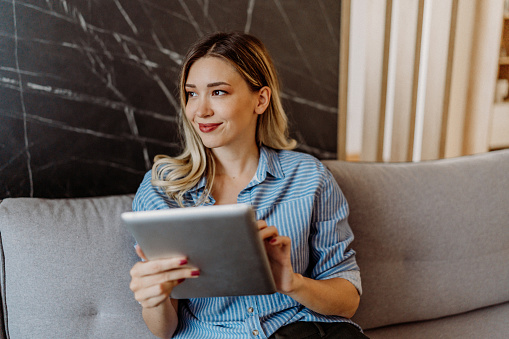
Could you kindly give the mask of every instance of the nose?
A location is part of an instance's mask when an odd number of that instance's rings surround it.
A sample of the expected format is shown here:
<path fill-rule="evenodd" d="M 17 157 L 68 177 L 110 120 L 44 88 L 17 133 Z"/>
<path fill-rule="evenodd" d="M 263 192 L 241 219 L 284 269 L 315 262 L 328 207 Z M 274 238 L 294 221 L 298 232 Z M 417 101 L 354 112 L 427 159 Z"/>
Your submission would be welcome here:
<path fill-rule="evenodd" d="M 213 115 L 214 114 L 208 98 L 203 98 L 203 97 L 198 99 L 195 115 L 201 118 L 209 117 Z"/>

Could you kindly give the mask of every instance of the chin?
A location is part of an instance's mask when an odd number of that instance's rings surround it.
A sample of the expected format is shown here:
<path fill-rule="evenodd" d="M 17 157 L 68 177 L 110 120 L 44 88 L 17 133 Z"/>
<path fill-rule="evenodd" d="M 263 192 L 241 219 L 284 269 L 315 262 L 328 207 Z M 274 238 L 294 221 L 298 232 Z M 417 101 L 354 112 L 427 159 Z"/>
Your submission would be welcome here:
<path fill-rule="evenodd" d="M 211 149 L 217 148 L 223 146 L 223 144 L 219 142 L 215 141 L 205 140 L 204 141 L 202 137 L 202 143 L 204 146 L 205 147 Z"/>

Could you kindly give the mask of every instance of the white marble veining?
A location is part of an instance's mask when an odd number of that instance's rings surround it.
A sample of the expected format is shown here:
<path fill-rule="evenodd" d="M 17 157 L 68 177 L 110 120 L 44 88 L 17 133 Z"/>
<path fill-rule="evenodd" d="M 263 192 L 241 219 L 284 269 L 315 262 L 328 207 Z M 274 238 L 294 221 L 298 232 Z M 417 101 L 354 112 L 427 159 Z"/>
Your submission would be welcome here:
<path fill-rule="evenodd" d="M 20 105 L 22 110 L 23 120 L 24 149 L 26 157 L 26 163 L 30 188 L 29 192 L 29 196 L 33 198 L 34 192 L 34 186 L 32 169 L 31 160 L 31 155 L 29 145 L 29 139 L 27 129 L 27 114 L 24 99 L 24 94 L 22 84 L 18 54 L 18 41 L 16 7 L 16 2 L 13 0 L 12 3 L 13 25 L 13 30 L 14 32 L 13 36 L 14 42 L 14 58 L 16 67 L 16 71 L 18 76 L 18 89 L 19 93 Z"/>
<path fill-rule="evenodd" d="M 225 30 L 239 30 L 256 35 L 272 44 L 269 48 L 283 80 L 283 100 L 291 105 L 290 119 L 296 119 L 294 136 L 301 142 L 299 149 L 322 158 L 333 158 L 335 154 L 335 135 L 328 136 L 328 141 L 319 135 L 299 130 L 299 119 L 311 113 L 315 120 L 329 124 L 336 123 L 337 107 L 337 57 L 335 50 L 339 45 L 339 13 L 330 10 L 339 8 L 335 0 L 320 0 L 299 6 L 282 0 L 243 0 L 239 2 L 199 0 L 115 0 L 103 3 L 90 0 L 0 0 L 0 6 L 10 10 L 11 21 L 0 27 L 0 42 L 4 47 L 0 59 L 0 119 L 6 126 L 0 141 L 0 198 L 17 194 L 12 185 L 20 180 L 21 172 L 26 172 L 24 195 L 33 196 L 40 188 L 40 174 L 73 162 L 107 168 L 137 177 L 150 168 L 154 153 L 166 149 L 175 153 L 179 148 L 177 130 L 179 106 L 177 76 L 185 52 L 191 42 L 210 31 Z M 117 154 L 109 159 L 106 153 L 103 158 L 92 151 L 89 158 L 76 156 L 72 147 L 81 147 L 87 140 L 92 144 L 125 143 L 139 150 L 140 164 Z M 68 153 L 62 158 L 46 159 L 44 144 L 70 133 L 81 141 L 75 145 L 70 141 Z M 321 39 L 330 43 L 319 45 L 319 58 L 309 49 Z M 307 21 L 316 23 L 316 27 L 304 27 L 300 21 L 303 15 L 309 15 Z M 310 29 L 316 30 L 316 39 L 303 38 Z M 274 35 L 287 43 L 283 47 L 274 42 Z M 11 128 L 22 125 L 21 134 Z M 23 164 L 25 171 L 19 171 L 19 164 Z M 302 128 L 308 128 L 304 120 Z"/>

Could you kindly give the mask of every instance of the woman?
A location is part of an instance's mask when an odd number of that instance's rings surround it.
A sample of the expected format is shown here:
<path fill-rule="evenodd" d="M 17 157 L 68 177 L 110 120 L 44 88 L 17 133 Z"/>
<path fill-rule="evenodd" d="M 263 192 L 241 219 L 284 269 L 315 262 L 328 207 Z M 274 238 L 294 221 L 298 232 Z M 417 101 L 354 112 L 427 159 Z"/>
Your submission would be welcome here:
<path fill-rule="evenodd" d="M 318 339 L 327 333 L 332 338 L 351 333 L 352 338 L 366 338 L 350 319 L 358 307 L 361 288 L 359 272 L 353 251 L 346 249 L 354 238 L 347 221 L 348 205 L 329 171 L 316 159 L 308 155 L 291 151 L 296 142 L 288 137 L 287 119 L 280 102 L 278 81 L 272 61 L 263 44 L 253 36 L 239 33 L 216 33 L 202 39 L 192 46 L 183 63 L 180 77 L 181 117 L 185 149 L 179 157 L 156 156 L 152 171 L 146 174 L 133 202 L 134 211 L 220 204 L 248 203 L 253 206 L 258 220 L 259 233 L 265 244 L 278 292 L 272 295 L 178 300 L 169 298 L 172 289 L 186 279 L 199 279 L 199 268 L 187 268 L 185 257 L 148 261 L 138 246 L 137 253 L 145 260 L 136 264 L 131 271 L 131 288 L 142 307 L 144 320 L 151 331 L 159 337 L 192 338 L 237 338 L 241 337 L 264 338 L 300 338 L 316 333 Z"/>

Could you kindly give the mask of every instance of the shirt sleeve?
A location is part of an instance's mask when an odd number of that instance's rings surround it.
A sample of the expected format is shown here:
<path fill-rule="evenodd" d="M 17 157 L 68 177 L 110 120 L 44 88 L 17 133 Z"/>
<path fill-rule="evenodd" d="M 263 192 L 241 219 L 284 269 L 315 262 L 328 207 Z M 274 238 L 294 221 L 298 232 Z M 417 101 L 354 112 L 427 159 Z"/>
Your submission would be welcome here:
<path fill-rule="evenodd" d="M 133 200 L 132 207 L 133 211 L 142 211 L 153 210 L 166 209 L 171 208 L 173 204 L 170 198 L 166 195 L 162 189 L 158 187 L 154 187 L 151 182 L 152 176 L 151 171 L 148 171 L 145 175 L 139 187 Z"/>
<path fill-rule="evenodd" d="M 349 207 L 345 197 L 333 177 L 329 170 L 323 167 L 323 179 L 316 195 L 311 226 L 311 259 L 314 263 L 311 273 L 312 279 L 328 279 L 338 277 L 343 278 L 351 282 L 361 294 L 362 290 L 359 268 L 356 262 L 355 255 L 355 251 L 349 248 L 354 238 L 353 233 L 349 225 L 347 220 L 349 212 Z"/>
<path fill-rule="evenodd" d="M 142 211 L 147 210 L 146 203 L 146 197 L 149 193 L 149 187 L 148 183 L 150 183 L 151 175 L 150 171 L 145 174 L 143 179 L 135 195 L 132 205 L 132 210 L 135 211 Z"/>

